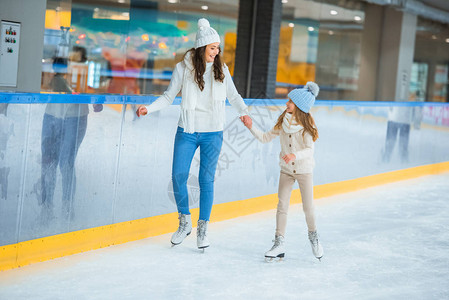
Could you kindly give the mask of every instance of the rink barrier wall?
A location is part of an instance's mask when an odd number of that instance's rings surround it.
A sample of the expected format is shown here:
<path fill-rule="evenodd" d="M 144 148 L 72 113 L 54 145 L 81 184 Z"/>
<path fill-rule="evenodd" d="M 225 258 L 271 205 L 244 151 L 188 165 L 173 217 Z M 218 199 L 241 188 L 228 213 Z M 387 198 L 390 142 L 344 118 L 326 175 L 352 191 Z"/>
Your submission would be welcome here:
<path fill-rule="evenodd" d="M 117 104 L 121 105 L 128 104 L 140 104 L 149 105 L 159 97 L 154 95 L 130 95 L 108 94 L 76 94 L 48 93 L 2 93 L 0 90 L 0 103 L 19 104 L 32 104 L 63 103 L 92 104 Z M 315 101 L 314 106 L 326 106 L 331 107 L 335 106 L 380 107 L 390 107 L 394 106 L 401 107 L 423 107 L 430 104 L 435 107 L 443 106 L 444 107 L 449 104 L 441 102 L 408 102 L 386 101 L 356 101 L 334 100 L 325 100 L 321 99 Z M 286 103 L 286 99 L 258 99 L 246 98 L 244 100 L 247 105 L 256 106 L 278 105 Z M 173 103 L 175 105 L 179 105 L 181 101 L 181 97 L 176 97 Z M 225 102 L 227 106 L 230 106 L 229 102 Z"/>
<path fill-rule="evenodd" d="M 25 265 L 92 250 L 173 232 L 177 226 L 177 212 L 129 221 L 103 226 L 46 237 L 3 246 L 0 247 L 0 271 L 21 267 Z M 338 182 L 314 186 L 314 199 L 319 199 L 404 180 L 425 176 L 449 172 L 449 162 L 443 162 L 394 171 Z M 270 194 L 264 196 L 214 205 L 211 218 L 214 222 L 221 221 L 269 210 L 275 209 L 277 204 L 277 194 Z M 291 204 L 301 203 L 299 189 L 295 189 L 291 197 Z M 191 209 L 192 219 L 198 219 L 198 209 Z"/>

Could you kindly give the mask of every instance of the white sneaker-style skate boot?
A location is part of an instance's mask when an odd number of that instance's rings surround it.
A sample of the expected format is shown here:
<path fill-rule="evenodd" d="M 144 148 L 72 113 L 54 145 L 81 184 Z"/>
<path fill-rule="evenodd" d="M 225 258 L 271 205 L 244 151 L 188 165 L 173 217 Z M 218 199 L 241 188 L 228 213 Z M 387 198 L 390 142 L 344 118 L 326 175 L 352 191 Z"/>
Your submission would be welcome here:
<path fill-rule="evenodd" d="M 200 220 L 198 221 L 197 234 L 197 245 L 199 249 L 204 249 L 210 246 L 209 239 L 208 241 L 207 234 L 207 227 L 209 222 L 204 220 Z"/>
<path fill-rule="evenodd" d="M 191 215 L 187 215 L 179 213 L 178 220 L 179 218 L 179 226 L 177 231 L 172 235 L 171 242 L 173 246 L 182 243 L 185 238 L 191 233 L 192 228 Z"/>
<path fill-rule="evenodd" d="M 317 232 L 315 231 L 309 231 L 308 233 L 308 237 L 311 244 L 312 251 L 314 255 L 317 259 L 321 260 L 321 259 L 323 255 L 323 249 L 319 241 Z"/>
<path fill-rule="evenodd" d="M 284 241 L 284 237 L 280 235 L 279 235 L 274 237 L 276 238 L 273 240 L 274 244 L 270 250 L 265 253 L 265 260 L 269 262 L 278 257 L 281 261 L 283 257 L 284 259 L 285 253 Z"/>

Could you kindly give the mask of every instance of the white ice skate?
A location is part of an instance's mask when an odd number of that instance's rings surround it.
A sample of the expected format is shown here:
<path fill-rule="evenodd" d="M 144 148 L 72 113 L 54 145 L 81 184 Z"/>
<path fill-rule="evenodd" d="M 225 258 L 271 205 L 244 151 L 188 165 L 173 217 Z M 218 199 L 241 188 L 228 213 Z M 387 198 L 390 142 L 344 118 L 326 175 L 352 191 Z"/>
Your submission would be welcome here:
<path fill-rule="evenodd" d="M 197 234 L 197 244 L 198 248 L 203 250 L 204 253 L 204 249 L 210 246 L 209 239 L 208 241 L 207 234 L 207 227 L 209 222 L 204 220 L 200 220 L 198 221 Z"/>
<path fill-rule="evenodd" d="M 178 244 L 182 243 L 185 238 L 191 233 L 192 228 L 191 215 L 187 215 L 179 213 L 178 220 L 179 218 L 179 225 L 178 229 L 172 236 L 171 240 L 172 246 L 178 245 Z"/>
<path fill-rule="evenodd" d="M 279 235 L 280 236 L 275 236 L 275 240 L 273 240 L 274 244 L 270 250 L 265 253 L 265 259 L 267 262 L 271 262 L 275 259 L 278 258 L 279 262 L 283 259 L 285 255 L 284 238 L 283 236 Z"/>
<path fill-rule="evenodd" d="M 312 251 L 314 255 L 317 259 L 321 260 L 321 259 L 323 255 L 323 249 L 320 242 L 319 243 L 318 235 L 316 231 L 309 231 L 308 233 L 308 237 L 311 244 Z"/>

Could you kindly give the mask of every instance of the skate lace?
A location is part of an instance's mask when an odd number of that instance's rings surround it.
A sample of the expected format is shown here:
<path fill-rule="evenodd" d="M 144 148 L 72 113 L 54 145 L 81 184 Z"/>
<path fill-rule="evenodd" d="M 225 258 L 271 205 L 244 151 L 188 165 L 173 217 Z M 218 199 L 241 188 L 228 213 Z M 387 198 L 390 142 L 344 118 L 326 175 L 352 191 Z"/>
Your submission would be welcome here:
<path fill-rule="evenodd" d="M 281 240 L 280 238 L 276 238 L 273 240 L 271 241 L 275 243 L 274 244 L 272 248 L 271 249 L 271 250 L 275 249 L 281 245 Z"/>
<path fill-rule="evenodd" d="M 187 221 L 184 219 L 186 218 L 180 217 L 179 222 L 179 228 L 178 226 L 177 234 L 180 234 L 187 230 L 187 225 L 188 227 Z"/>
<path fill-rule="evenodd" d="M 198 230 L 198 237 L 202 239 L 206 236 L 206 228 L 205 224 L 201 223 L 200 225 L 199 223 Z"/>
<path fill-rule="evenodd" d="M 312 232 L 310 233 L 309 234 L 309 239 L 311 243 L 315 246 L 319 245 L 318 244 L 318 237 L 316 232 Z"/>

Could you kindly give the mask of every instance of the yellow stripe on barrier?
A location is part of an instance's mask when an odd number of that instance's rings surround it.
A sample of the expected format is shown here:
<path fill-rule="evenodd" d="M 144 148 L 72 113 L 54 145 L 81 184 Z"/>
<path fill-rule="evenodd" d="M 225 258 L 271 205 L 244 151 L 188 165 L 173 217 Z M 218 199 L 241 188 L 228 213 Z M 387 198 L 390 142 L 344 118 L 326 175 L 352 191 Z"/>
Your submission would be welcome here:
<path fill-rule="evenodd" d="M 362 189 L 409 179 L 416 178 L 421 176 L 438 174 L 449 171 L 449 162 L 439 163 L 415 167 L 368 176 L 345 181 L 326 184 L 315 186 L 314 191 L 314 197 L 315 199 L 332 196 L 339 194 L 356 191 Z"/>
<path fill-rule="evenodd" d="M 0 246 L 0 271 L 11 269 L 46 260 L 132 241 L 173 232 L 177 226 L 177 213 L 162 215 L 124 222 L 77 231 L 26 241 L 15 244 Z M 314 198 L 318 199 L 403 180 L 441 173 L 449 171 L 449 162 L 421 166 L 363 177 L 350 180 L 314 186 Z M 243 200 L 214 205 L 212 219 L 216 222 L 277 208 L 277 193 Z M 293 190 L 291 203 L 300 203 L 300 195 L 299 190 Z M 191 209 L 192 220 L 196 220 L 198 216 L 198 209 Z"/>
<path fill-rule="evenodd" d="M 6 270 L 18 267 L 17 262 L 17 256 L 18 252 L 17 250 L 18 244 L 11 244 L 13 245 L 8 245 L 0 247 L 0 271 L 5 270 Z"/>

